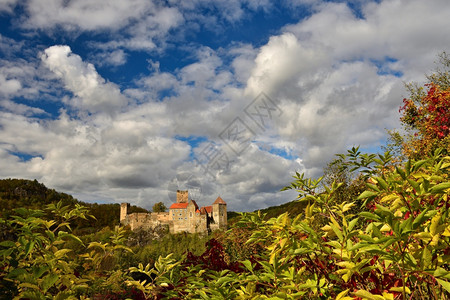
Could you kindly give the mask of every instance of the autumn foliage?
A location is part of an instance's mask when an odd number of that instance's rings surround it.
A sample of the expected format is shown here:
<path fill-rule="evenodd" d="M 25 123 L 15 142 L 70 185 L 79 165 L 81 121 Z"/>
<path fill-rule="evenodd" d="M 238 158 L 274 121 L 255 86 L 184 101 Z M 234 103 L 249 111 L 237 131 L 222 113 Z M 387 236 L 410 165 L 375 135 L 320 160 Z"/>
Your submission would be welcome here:
<path fill-rule="evenodd" d="M 438 85 L 432 82 L 426 85 L 428 89 L 425 95 L 415 100 L 412 98 L 403 100 L 404 104 L 400 109 L 402 113 L 401 121 L 407 126 L 415 130 L 414 137 L 409 141 L 404 142 L 403 147 L 405 154 L 409 157 L 419 157 L 430 153 L 440 147 L 448 152 L 450 148 L 450 139 L 449 135 L 450 131 L 450 89 L 443 89 Z"/>

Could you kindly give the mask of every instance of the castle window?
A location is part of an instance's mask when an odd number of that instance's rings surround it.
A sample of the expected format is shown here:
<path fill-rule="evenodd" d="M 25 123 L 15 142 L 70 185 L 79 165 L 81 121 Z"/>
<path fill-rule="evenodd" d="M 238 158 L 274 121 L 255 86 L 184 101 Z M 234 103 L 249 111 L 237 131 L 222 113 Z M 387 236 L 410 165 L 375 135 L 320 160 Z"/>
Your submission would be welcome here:
<path fill-rule="evenodd" d="M 190 217 L 192 217 L 192 212 L 190 212 Z"/>

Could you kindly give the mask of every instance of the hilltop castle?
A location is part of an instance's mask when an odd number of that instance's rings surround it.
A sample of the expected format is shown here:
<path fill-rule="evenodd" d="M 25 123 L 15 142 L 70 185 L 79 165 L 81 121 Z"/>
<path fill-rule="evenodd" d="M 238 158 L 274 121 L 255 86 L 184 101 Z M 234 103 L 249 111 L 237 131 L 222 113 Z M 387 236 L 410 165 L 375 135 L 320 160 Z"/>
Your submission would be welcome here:
<path fill-rule="evenodd" d="M 190 233 L 207 233 L 218 229 L 226 230 L 227 226 L 227 212 L 226 203 L 220 196 L 215 200 L 211 206 L 199 207 L 195 201 L 188 198 L 188 191 L 183 191 L 177 190 L 176 201 L 169 208 L 169 212 L 136 213 L 128 214 L 129 203 L 122 203 L 120 213 L 120 222 L 124 225 L 129 225 L 132 231 L 140 228 L 145 229 L 149 229 L 154 228 L 160 225 L 168 226 L 171 233 L 189 232 Z"/>

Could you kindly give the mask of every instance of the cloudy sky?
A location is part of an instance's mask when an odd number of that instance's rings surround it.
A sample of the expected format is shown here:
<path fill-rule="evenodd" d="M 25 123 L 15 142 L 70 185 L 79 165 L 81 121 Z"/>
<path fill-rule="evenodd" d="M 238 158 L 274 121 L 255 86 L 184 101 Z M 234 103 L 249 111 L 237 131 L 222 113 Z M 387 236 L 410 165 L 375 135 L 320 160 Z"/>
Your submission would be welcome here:
<path fill-rule="evenodd" d="M 299 0 L 276 1 L 262 0 L 166 0 L 0 0 L 0 178 L 19 178 L 36 179 L 51 188 L 71 194 L 83 201 L 105 203 L 128 202 L 148 208 L 160 200 L 170 205 L 174 190 L 189 188 L 200 204 L 207 205 L 220 195 L 228 204 L 229 210 L 248 211 L 286 202 L 295 198 L 295 193 L 278 191 L 290 182 L 293 171 L 305 172 L 309 176 L 321 176 L 322 168 L 338 153 L 343 153 L 350 147 L 359 145 L 368 151 L 377 151 L 386 139 L 386 129 L 398 128 L 398 109 L 407 93 L 403 83 L 424 80 L 424 75 L 434 69 L 438 54 L 450 48 L 450 6 L 448 0 L 363 0 L 341 1 Z"/>

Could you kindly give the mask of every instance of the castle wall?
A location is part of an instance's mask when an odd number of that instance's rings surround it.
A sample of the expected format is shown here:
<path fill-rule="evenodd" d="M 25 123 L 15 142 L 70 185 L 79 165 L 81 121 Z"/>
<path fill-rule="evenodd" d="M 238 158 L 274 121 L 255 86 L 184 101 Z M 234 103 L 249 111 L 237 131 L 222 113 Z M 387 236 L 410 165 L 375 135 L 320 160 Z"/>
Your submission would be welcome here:
<path fill-rule="evenodd" d="M 177 202 L 170 207 L 169 212 L 154 213 L 137 213 L 127 214 L 129 206 L 127 203 L 122 203 L 120 213 L 120 222 L 124 225 L 129 225 L 132 231 L 140 228 L 145 229 L 152 229 L 160 225 L 168 226 L 171 233 L 187 232 L 192 233 L 206 233 L 210 231 L 221 229 L 223 230 L 227 228 L 227 215 L 226 204 L 219 196 L 212 206 L 206 206 L 199 209 L 194 200 L 188 201 L 188 191 L 181 191 L 177 190 Z"/>
<path fill-rule="evenodd" d="M 173 233 L 175 233 L 189 230 L 188 221 L 188 214 L 186 209 L 170 209 L 169 212 L 169 218 L 173 223 Z"/>
<path fill-rule="evenodd" d="M 159 225 L 169 225 L 170 222 L 169 217 L 169 213 L 165 212 L 160 213 L 136 213 L 128 214 L 122 222 L 125 225 L 129 225 L 131 230 L 135 230 L 139 228 L 145 229 L 149 229 L 154 228 Z"/>

